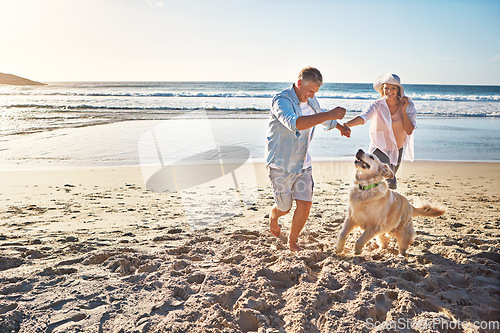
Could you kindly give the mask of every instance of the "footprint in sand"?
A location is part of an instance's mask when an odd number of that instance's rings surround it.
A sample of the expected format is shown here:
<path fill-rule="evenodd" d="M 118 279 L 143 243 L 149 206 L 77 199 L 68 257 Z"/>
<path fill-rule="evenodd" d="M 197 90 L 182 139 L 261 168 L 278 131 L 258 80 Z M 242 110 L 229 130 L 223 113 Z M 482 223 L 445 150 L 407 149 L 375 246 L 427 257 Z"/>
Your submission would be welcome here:
<path fill-rule="evenodd" d="M 239 326 L 241 331 L 244 332 L 253 332 L 258 330 L 259 326 L 259 320 L 256 314 L 253 313 L 253 310 L 249 309 L 244 309 L 239 311 L 237 323 Z"/>
<path fill-rule="evenodd" d="M 370 308 L 368 311 L 368 313 L 374 320 L 379 321 L 385 321 L 387 316 L 387 312 L 392 308 L 392 304 L 391 300 L 387 298 L 385 294 L 378 294 L 375 298 L 375 303 L 374 307 Z"/>
<path fill-rule="evenodd" d="M 204 282 L 206 275 L 200 272 L 195 272 L 197 273 L 194 273 L 187 278 L 187 282 L 191 284 L 196 283 L 196 284 L 200 284 Z"/>
<path fill-rule="evenodd" d="M 2 315 L 15 309 L 18 307 L 18 303 L 13 302 L 5 305 L 0 305 L 0 315 Z"/>

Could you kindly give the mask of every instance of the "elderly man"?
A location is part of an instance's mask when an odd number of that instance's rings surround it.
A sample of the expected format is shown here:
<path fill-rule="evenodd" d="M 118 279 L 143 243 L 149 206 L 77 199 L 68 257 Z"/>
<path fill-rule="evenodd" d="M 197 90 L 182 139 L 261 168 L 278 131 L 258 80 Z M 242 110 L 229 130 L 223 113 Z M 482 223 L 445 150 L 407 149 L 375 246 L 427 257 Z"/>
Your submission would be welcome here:
<path fill-rule="evenodd" d="M 313 185 L 311 159 L 308 150 L 313 134 L 315 125 L 322 124 L 326 126 L 326 131 L 335 128 L 340 129 L 341 135 L 350 136 L 350 129 L 336 122 L 345 116 L 346 110 L 340 106 L 328 111 L 322 110 L 315 96 L 323 82 L 322 75 L 316 68 L 307 67 L 300 72 L 297 80 L 293 85 L 274 96 L 272 103 L 267 141 L 267 168 L 273 191 L 275 202 L 270 214 L 270 231 L 275 237 L 280 237 L 281 229 L 278 223 L 278 219 L 289 212 L 295 199 L 296 207 L 292 220 L 288 243 L 291 251 L 299 251 L 303 249 L 297 244 L 298 237 L 308 218 L 312 203 Z"/>

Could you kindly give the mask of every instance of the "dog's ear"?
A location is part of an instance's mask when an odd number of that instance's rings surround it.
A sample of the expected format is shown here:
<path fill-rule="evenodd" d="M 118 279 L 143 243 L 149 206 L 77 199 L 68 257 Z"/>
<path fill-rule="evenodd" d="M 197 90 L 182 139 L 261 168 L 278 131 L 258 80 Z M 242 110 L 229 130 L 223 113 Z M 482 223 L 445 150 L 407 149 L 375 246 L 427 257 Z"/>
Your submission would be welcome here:
<path fill-rule="evenodd" d="M 380 174 L 386 178 L 390 179 L 394 178 L 394 174 L 393 172 L 387 164 L 384 164 L 382 168 L 382 173 Z"/>

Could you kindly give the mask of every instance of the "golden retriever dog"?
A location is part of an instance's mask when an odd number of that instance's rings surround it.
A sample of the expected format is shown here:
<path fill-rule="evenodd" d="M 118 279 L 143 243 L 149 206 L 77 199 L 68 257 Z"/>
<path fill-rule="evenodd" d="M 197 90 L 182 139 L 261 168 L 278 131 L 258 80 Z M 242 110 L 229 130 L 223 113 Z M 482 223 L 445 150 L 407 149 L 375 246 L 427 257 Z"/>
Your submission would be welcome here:
<path fill-rule="evenodd" d="M 349 210 L 340 233 L 336 249 L 337 254 L 342 253 L 348 234 L 357 226 L 364 230 L 362 235 L 355 243 L 355 255 L 361 254 L 364 245 L 373 238 L 377 237 L 377 243 L 381 249 L 387 248 L 388 239 L 387 234 L 397 239 L 400 255 L 405 255 L 409 245 L 413 243 L 415 232 L 411 218 L 415 216 L 426 216 L 433 217 L 442 215 L 446 210 L 442 207 L 435 207 L 428 204 L 418 208 L 414 207 L 403 195 L 388 188 L 385 178 L 393 178 L 394 175 L 389 166 L 383 163 L 374 155 L 365 153 L 363 150 L 359 150 L 356 155 L 355 165 L 356 173 L 354 184 L 349 193 Z"/>

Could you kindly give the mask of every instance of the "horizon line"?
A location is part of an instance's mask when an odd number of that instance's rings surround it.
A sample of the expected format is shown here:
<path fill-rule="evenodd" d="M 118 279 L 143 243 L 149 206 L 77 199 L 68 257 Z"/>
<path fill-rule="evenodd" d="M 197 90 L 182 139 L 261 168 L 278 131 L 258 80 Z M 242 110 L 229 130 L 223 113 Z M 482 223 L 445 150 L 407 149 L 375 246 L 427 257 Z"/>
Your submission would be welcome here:
<path fill-rule="evenodd" d="M 213 83 L 217 82 L 234 83 L 285 83 L 287 84 L 296 82 L 294 81 L 270 81 L 262 80 L 264 81 L 248 80 L 49 80 L 47 81 L 38 81 L 44 83 L 69 82 L 137 82 L 157 82 L 180 83 Z M 470 84 L 448 83 L 402 83 L 402 85 L 438 85 L 461 86 L 500 86 L 500 83 L 496 84 L 483 83 L 477 84 Z M 329 82 L 324 82 L 324 84 L 374 84 L 371 82 L 350 82 L 333 81 Z"/>

